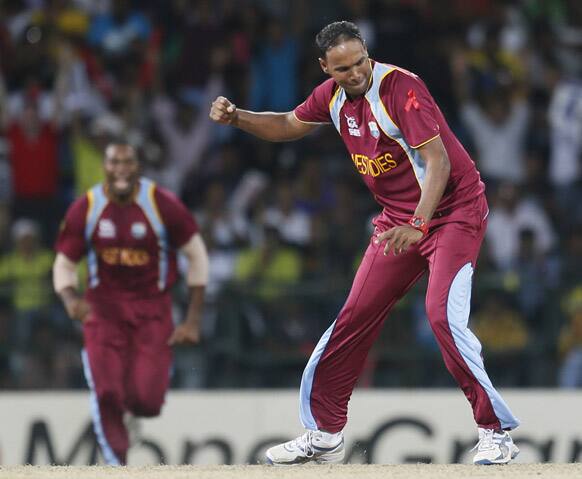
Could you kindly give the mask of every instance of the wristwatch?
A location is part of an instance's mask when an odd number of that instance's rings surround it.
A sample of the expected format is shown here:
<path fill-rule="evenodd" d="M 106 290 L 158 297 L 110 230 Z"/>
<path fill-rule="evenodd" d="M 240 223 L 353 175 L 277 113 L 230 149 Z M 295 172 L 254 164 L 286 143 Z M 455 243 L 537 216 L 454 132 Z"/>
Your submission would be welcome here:
<path fill-rule="evenodd" d="M 414 215 L 408 222 L 409 225 L 423 233 L 423 236 L 426 236 L 428 233 L 428 225 L 424 218 L 423 217 Z"/>

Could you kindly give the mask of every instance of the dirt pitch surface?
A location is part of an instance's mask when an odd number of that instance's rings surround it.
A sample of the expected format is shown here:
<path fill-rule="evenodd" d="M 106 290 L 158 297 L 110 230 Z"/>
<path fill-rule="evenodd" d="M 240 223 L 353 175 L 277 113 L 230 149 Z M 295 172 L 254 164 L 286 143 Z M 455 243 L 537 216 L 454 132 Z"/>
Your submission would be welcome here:
<path fill-rule="evenodd" d="M 501 479 L 505 478 L 518 479 L 542 478 L 547 479 L 582 478 L 582 463 L 575 464 L 514 464 L 506 466 L 482 466 L 437 464 L 399 465 L 333 465 L 286 467 L 274 467 L 261 465 L 245 466 L 154 466 L 143 467 L 57 466 L 26 466 L 0 467 L 0 479 L 190 479 L 317 479 L 321 478 L 338 479 L 440 479 L 472 478 Z"/>

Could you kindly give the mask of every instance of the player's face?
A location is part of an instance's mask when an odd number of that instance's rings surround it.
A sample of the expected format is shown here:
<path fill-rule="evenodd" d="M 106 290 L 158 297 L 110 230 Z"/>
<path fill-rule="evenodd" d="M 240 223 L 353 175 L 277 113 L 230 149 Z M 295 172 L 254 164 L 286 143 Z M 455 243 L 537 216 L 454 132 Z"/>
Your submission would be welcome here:
<path fill-rule="evenodd" d="M 139 176 L 139 165 L 134 148 L 128 145 L 110 145 L 106 148 L 104 166 L 107 186 L 110 194 L 115 198 L 121 201 L 128 199 L 135 190 Z"/>
<path fill-rule="evenodd" d="M 350 39 L 339 44 L 327 51 L 325 57 L 319 59 L 322 70 L 333 78 L 337 84 L 345 90 L 348 95 L 355 97 L 365 94 L 368 88 L 372 72 L 371 66 L 367 51 L 364 45 L 358 39 Z"/>

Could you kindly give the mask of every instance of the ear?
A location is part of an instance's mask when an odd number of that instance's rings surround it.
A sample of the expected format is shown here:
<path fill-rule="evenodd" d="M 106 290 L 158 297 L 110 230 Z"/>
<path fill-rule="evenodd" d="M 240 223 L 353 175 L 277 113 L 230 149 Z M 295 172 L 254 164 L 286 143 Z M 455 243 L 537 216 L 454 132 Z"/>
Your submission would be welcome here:
<path fill-rule="evenodd" d="M 323 58 L 319 58 L 319 63 L 321 68 L 324 73 L 329 74 L 329 73 L 326 62 Z"/>

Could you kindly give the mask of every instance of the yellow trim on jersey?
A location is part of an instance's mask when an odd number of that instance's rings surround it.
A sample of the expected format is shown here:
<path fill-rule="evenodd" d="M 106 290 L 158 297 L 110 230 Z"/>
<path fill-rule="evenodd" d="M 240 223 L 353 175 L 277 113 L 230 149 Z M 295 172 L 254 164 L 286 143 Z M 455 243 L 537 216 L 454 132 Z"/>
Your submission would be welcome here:
<path fill-rule="evenodd" d="M 87 191 L 88 206 L 86 214 L 86 225 L 87 223 L 90 215 L 93 208 L 94 202 L 94 194 L 92 190 Z"/>
<path fill-rule="evenodd" d="M 370 76 L 367 87 L 366 92 L 363 94 L 365 95 L 371 87 L 373 80 L 373 70 L 374 66 L 372 65 L 372 61 L 370 57 L 368 57 L 368 61 L 370 69 Z M 385 75 L 381 78 L 381 82 L 382 81 Z M 389 72 L 385 73 L 388 74 Z"/>
<path fill-rule="evenodd" d="M 336 90 L 329 103 L 329 108 L 330 112 L 332 110 L 334 105 L 337 100 L 338 94 L 339 96 L 341 89 L 342 91 L 341 87 L 337 87 Z"/>
<path fill-rule="evenodd" d="M 148 196 L 152 206 L 153 210 L 156 215 L 157 218 L 162 225 L 164 224 L 162 217 L 158 208 L 157 202 L 155 201 L 155 197 L 154 195 L 156 184 L 152 182 L 149 187 L 148 190 Z"/>
<path fill-rule="evenodd" d="M 417 149 L 429 143 L 439 137 L 440 137 L 440 133 L 433 137 L 423 142 L 418 145 L 414 146 L 411 145 L 411 148 L 416 149 Z"/>

